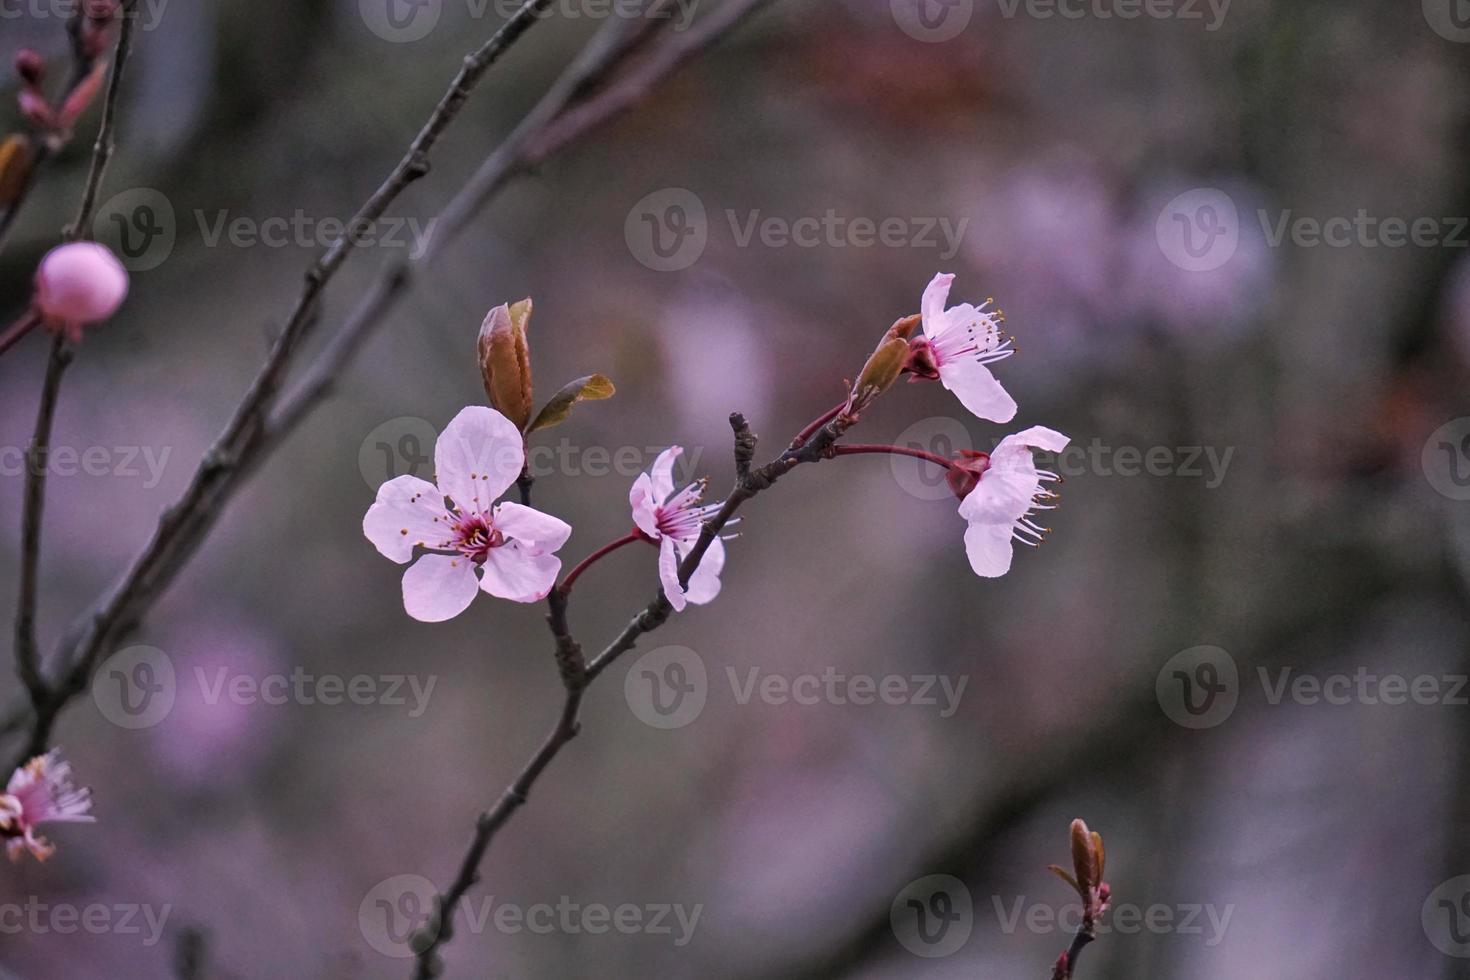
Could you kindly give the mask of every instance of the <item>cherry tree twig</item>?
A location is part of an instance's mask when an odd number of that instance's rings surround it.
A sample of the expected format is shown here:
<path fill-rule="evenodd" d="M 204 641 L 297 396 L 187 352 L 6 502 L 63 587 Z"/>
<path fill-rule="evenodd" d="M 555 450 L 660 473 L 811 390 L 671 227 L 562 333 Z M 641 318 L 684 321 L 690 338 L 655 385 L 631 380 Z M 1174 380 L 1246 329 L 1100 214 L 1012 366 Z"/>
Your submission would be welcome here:
<path fill-rule="evenodd" d="M 63 373 L 73 357 L 59 331 L 51 343 L 33 437 L 26 455 L 26 478 L 22 510 L 22 532 L 19 597 L 15 628 L 15 652 L 17 671 L 35 708 L 51 700 L 51 691 L 40 668 L 36 616 L 38 602 L 40 543 L 45 494 L 48 449 Z M 131 48 L 134 22 L 131 12 L 136 0 L 123 4 L 121 23 L 90 168 L 75 220 L 64 232 L 65 240 L 75 241 L 90 218 L 108 162 L 114 150 L 117 112 L 122 79 Z M 80 55 L 77 74 L 82 74 Z"/>

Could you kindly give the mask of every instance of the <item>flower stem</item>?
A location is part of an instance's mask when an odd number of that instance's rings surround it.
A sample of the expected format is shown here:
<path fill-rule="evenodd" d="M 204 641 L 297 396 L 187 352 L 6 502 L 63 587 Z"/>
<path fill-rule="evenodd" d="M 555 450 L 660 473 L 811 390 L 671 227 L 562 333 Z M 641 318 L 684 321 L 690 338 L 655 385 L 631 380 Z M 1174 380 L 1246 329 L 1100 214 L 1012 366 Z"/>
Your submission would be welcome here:
<path fill-rule="evenodd" d="M 800 448 L 814 434 L 840 414 L 846 408 L 848 403 L 844 400 L 811 422 L 798 433 L 790 445 L 791 449 Z"/>
<path fill-rule="evenodd" d="M 590 554 L 571 570 L 557 587 L 557 591 L 563 596 L 569 594 L 577 578 L 592 565 L 599 560 L 626 545 L 642 540 L 646 540 L 645 535 L 640 531 L 636 530 L 607 544 Z"/>
<path fill-rule="evenodd" d="M 953 468 L 954 464 L 951 460 L 923 450 L 892 445 L 870 445 L 857 444 L 853 445 L 838 445 L 831 448 L 828 453 L 835 456 L 871 454 L 882 454 L 907 456 L 928 461 L 949 469 Z"/>

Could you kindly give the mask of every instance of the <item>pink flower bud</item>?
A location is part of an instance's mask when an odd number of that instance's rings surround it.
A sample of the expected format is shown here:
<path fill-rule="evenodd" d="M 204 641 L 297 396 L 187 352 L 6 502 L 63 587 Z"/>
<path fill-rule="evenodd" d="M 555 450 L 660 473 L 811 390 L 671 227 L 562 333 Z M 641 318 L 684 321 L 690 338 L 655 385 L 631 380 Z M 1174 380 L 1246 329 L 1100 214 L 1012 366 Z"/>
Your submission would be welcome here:
<path fill-rule="evenodd" d="M 71 92 L 64 101 L 56 119 L 56 127 L 65 134 L 69 134 L 71 129 L 82 114 L 92 103 L 102 90 L 108 67 L 106 61 L 98 61 L 91 71 Z"/>
<path fill-rule="evenodd" d="M 43 59 L 36 51 L 28 48 L 19 50 L 15 59 L 15 68 L 19 76 L 27 86 L 39 86 L 44 79 L 45 68 Z"/>
<path fill-rule="evenodd" d="M 20 90 L 17 96 L 20 111 L 31 124 L 39 128 L 48 129 L 52 126 L 54 119 L 50 104 L 40 90 L 32 87 L 28 87 Z"/>
<path fill-rule="evenodd" d="M 52 250 L 42 259 L 36 275 L 34 305 L 49 329 L 66 331 L 69 339 L 78 340 L 82 326 L 106 320 L 116 312 L 127 294 L 129 282 L 126 270 L 106 247 L 92 242 L 77 242 L 62 245 Z"/>

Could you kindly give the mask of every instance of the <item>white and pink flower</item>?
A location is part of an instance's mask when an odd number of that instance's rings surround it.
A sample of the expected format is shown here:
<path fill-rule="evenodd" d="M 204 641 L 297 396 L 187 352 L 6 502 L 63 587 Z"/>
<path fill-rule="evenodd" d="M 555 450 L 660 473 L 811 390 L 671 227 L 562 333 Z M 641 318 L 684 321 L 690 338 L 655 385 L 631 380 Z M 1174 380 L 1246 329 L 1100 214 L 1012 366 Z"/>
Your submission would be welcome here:
<path fill-rule="evenodd" d="M 363 521 L 363 533 L 383 555 L 400 564 L 410 562 L 416 549 L 427 551 L 404 574 L 402 587 L 405 609 L 411 617 L 428 623 L 449 620 L 467 608 L 478 590 L 500 598 L 527 603 L 540 600 L 549 593 L 562 569 L 556 554 L 572 532 L 569 524 L 519 503 L 496 500 L 517 481 L 525 463 L 523 435 L 506 417 L 489 407 L 473 406 L 463 409 L 440 434 L 435 446 L 436 485 L 408 474 L 384 483 Z"/>
<path fill-rule="evenodd" d="M 987 311 L 990 300 L 978 308 L 968 303 L 945 309 L 955 275 L 942 273 L 935 276 L 924 292 L 921 303 L 922 338 L 913 341 L 909 367 L 918 377 L 936 379 L 957 396 L 966 409 L 981 419 L 1005 423 L 1013 419 L 1018 405 L 990 372 L 988 365 L 1011 356 L 1015 351 L 999 326 L 1004 319 L 998 311 Z"/>
<path fill-rule="evenodd" d="M 659 575 L 667 598 L 676 610 L 682 611 L 688 603 L 703 604 L 713 600 L 721 589 L 720 574 L 726 561 L 724 543 L 718 536 L 713 540 L 690 578 L 687 590 L 679 582 L 679 565 L 699 539 L 704 521 L 720 508 L 720 504 L 702 505 L 702 499 L 708 481 L 698 480 L 675 493 L 672 470 L 675 461 L 682 452 L 680 446 L 671 446 L 658 456 L 649 472 L 640 474 L 629 493 L 634 522 L 642 534 L 660 546 Z"/>
<path fill-rule="evenodd" d="M 1014 541 L 1033 546 L 1040 542 L 1047 530 L 1031 520 L 1035 511 L 1052 509 L 1057 495 L 1044 485 L 1060 479 L 1057 474 L 1036 469 L 1032 449 L 1059 452 L 1069 444 L 1069 438 L 1049 428 L 1037 426 L 1004 438 L 988 457 L 978 453 L 959 464 L 965 475 L 959 513 L 970 523 L 965 535 L 966 551 L 974 571 L 982 577 L 1000 577 L 1011 567 Z"/>
<path fill-rule="evenodd" d="M 54 846 L 34 832 L 43 823 L 92 822 L 90 790 L 72 785 L 70 765 L 61 759 L 58 749 L 34 758 L 11 775 L 4 793 L 0 793 L 0 839 L 5 840 L 8 855 L 13 862 L 26 850 L 42 862 L 54 852 Z"/>

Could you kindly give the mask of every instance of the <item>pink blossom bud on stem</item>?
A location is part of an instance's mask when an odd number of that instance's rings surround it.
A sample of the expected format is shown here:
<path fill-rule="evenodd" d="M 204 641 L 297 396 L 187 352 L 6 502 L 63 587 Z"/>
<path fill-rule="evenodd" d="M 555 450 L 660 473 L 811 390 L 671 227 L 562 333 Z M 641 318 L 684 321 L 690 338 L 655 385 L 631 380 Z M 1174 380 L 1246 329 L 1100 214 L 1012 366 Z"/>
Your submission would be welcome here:
<path fill-rule="evenodd" d="M 117 310 L 127 295 L 129 280 L 126 270 L 105 246 L 92 242 L 75 242 L 57 246 L 42 259 L 35 278 L 34 307 L 47 329 L 65 331 L 67 338 L 74 342 L 80 339 L 82 327 L 109 319 Z"/>

